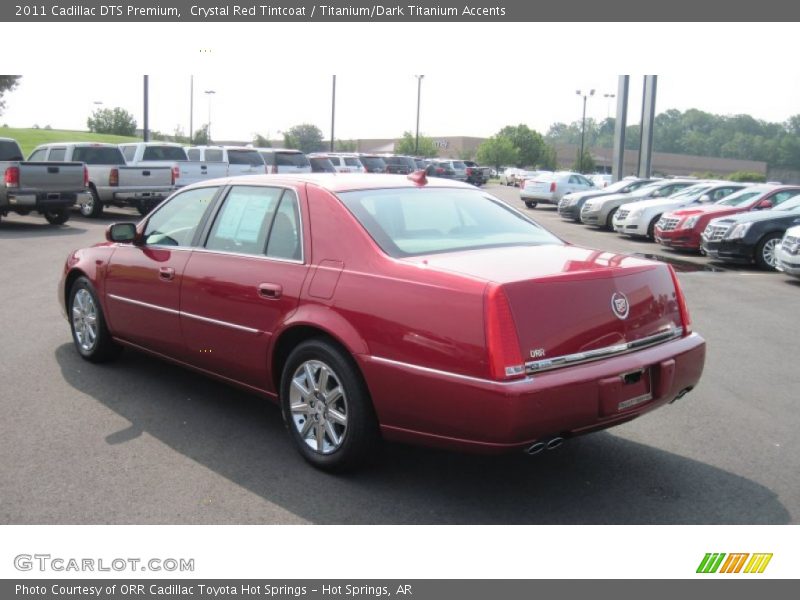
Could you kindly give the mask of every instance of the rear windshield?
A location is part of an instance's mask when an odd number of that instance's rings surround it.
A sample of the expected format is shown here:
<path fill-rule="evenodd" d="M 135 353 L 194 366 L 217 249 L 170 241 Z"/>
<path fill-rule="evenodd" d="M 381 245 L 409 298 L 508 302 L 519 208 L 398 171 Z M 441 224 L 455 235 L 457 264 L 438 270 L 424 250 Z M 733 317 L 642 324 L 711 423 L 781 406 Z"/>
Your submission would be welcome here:
<path fill-rule="evenodd" d="M 360 157 L 361 163 L 366 167 L 370 169 L 382 169 L 386 167 L 386 163 L 383 158 L 375 157 Z"/>
<path fill-rule="evenodd" d="M 313 172 L 335 172 L 335 169 L 331 161 L 327 158 L 314 157 L 309 159 L 310 165 Z"/>
<path fill-rule="evenodd" d="M 339 197 L 383 250 L 389 255 L 396 258 L 483 248 L 551 244 L 561 244 L 560 240 L 520 214 L 515 212 L 502 202 L 477 190 L 400 188 L 356 191 L 340 193 Z"/>
<path fill-rule="evenodd" d="M 361 167 L 363 166 L 359 159 L 358 158 L 350 157 L 345 157 L 344 160 L 346 166 L 357 167 Z"/>
<path fill-rule="evenodd" d="M 185 150 L 181 147 L 175 146 L 147 146 L 144 151 L 142 160 L 147 161 L 187 161 L 187 156 Z"/>
<path fill-rule="evenodd" d="M 228 150 L 228 159 L 229 164 L 247 165 L 254 166 L 263 166 L 265 163 L 260 154 L 254 150 Z"/>
<path fill-rule="evenodd" d="M 24 160 L 23 156 L 20 153 L 20 149 L 16 142 L 10 141 L 4 141 L 0 140 L 0 160 L 5 161 L 20 161 Z"/>
<path fill-rule="evenodd" d="M 279 166 L 308 167 L 310 164 L 308 159 L 305 154 L 293 152 L 276 152 L 275 155 L 278 167 Z"/>
<path fill-rule="evenodd" d="M 75 147 L 73 152 L 72 161 L 83 162 L 90 165 L 124 165 L 125 161 L 121 151 L 116 147 Z"/>

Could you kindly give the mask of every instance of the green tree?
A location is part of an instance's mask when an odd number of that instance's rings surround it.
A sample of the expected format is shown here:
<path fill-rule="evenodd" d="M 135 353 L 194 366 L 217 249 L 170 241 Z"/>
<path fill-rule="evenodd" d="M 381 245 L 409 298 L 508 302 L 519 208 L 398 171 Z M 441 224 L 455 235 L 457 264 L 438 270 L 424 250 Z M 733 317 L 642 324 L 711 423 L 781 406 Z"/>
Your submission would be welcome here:
<path fill-rule="evenodd" d="M 316 126 L 312 124 L 301 124 L 292 127 L 288 131 L 284 132 L 284 144 L 286 148 L 298 149 L 305 153 L 315 152 L 323 150 L 323 138 L 322 131 Z"/>
<path fill-rule="evenodd" d="M 357 141 L 350 139 L 352 140 L 336 140 L 334 144 L 335 151 L 340 152 L 356 152 L 357 148 Z"/>
<path fill-rule="evenodd" d="M 558 165 L 556 148 L 551 144 L 546 144 L 544 147 L 537 166 L 539 169 L 546 170 L 555 171 Z"/>
<path fill-rule="evenodd" d="M 395 153 L 413 156 L 432 157 L 438 156 L 438 149 L 432 138 L 429 138 L 423 135 L 419 135 L 419 143 L 417 148 L 415 135 L 409 131 L 405 131 L 401 139 L 395 144 Z"/>
<path fill-rule="evenodd" d="M 271 142 L 265 137 L 260 134 L 254 134 L 254 138 L 252 143 L 254 147 L 261 148 L 271 148 Z"/>
<path fill-rule="evenodd" d="M 515 126 L 505 126 L 497 135 L 510 139 L 518 151 L 518 155 L 516 163 L 518 167 L 532 166 L 539 163 L 545 144 L 544 140 L 540 134 L 523 124 Z"/>
<path fill-rule="evenodd" d="M 95 110 L 87 120 L 87 126 L 90 132 L 119 135 L 124 136 L 131 136 L 135 135 L 137 123 L 132 114 L 119 107 L 111 109 L 108 108 Z"/>
<path fill-rule="evenodd" d="M 209 137 L 208 133 L 209 125 L 205 124 L 199 129 L 197 129 L 192 137 L 191 143 L 195 145 L 209 145 Z"/>
<path fill-rule="evenodd" d="M 576 150 L 576 159 L 572 166 L 572 170 L 582 173 L 594 172 L 596 166 L 595 162 L 588 149 L 584 149 L 583 160 L 581 160 L 580 149 Z"/>
<path fill-rule="evenodd" d="M 513 164 L 517 164 L 519 152 L 512 140 L 504 136 L 496 135 L 483 142 L 477 149 L 476 155 L 478 163 L 494 166 L 499 171 L 500 167 Z"/>
<path fill-rule="evenodd" d="M 16 75 L 0 75 L 0 113 L 1 115 L 5 107 L 5 101 L 3 98 L 4 94 L 13 90 L 18 84 L 22 76 Z"/>

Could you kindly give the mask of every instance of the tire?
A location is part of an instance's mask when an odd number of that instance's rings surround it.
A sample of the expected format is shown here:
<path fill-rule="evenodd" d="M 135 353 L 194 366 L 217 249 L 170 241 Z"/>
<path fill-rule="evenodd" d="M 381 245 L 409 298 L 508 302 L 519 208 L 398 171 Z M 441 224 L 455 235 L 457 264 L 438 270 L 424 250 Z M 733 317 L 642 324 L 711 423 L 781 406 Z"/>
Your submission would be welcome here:
<path fill-rule="evenodd" d="M 775 233 L 766 235 L 757 245 L 755 256 L 756 263 L 759 268 L 766 270 L 776 270 L 776 259 L 775 252 L 782 238 L 781 234 Z"/>
<path fill-rule="evenodd" d="M 145 216 L 151 212 L 156 207 L 158 203 L 157 201 L 143 199 L 138 201 L 136 206 L 137 210 L 141 216 Z"/>
<path fill-rule="evenodd" d="M 529 201 L 525 201 L 525 204 L 527 208 L 531 209 L 535 209 L 538 203 L 537 202 Z"/>
<path fill-rule="evenodd" d="M 108 330 L 100 303 L 89 280 L 85 277 L 79 277 L 73 284 L 69 293 L 67 310 L 74 344 L 78 352 L 83 359 L 95 363 L 107 362 L 116 358 L 119 354 L 122 348 L 114 342 Z"/>
<path fill-rule="evenodd" d="M 648 226 L 647 233 L 647 238 L 652 241 L 655 241 L 655 236 L 654 232 L 655 226 L 660 219 L 662 215 L 659 214 L 652 219 Z"/>
<path fill-rule="evenodd" d="M 96 218 L 100 217 L 103 211 L 103 205 L 94 186 L 90 186 L 88 195 L 84 194 L 85 201 L 79 204 L 79 211 L 82 216 L 89 218 Z"/>
<path fill-rule="evenodd" d="M 613 225 L 613 219 L 618 210 L 618 207 L 614 207 L 610 212 L 607 217 L 606 221 L 605 226 L 606 229 L 612 231 L 614 230 Z"/>
<path fill-rule="evenodd" d="M 70 216 L 69 212 L 67 208 L 58 208 L 54 209 L 48 210 L 42 213 L 45 219 L 52 225 L 61 225 L 65 223 L 69 220 Z"/>
<path fill-rule="evenodd" d="M 289 355 L 281 376 L 280 396 L 283 418 L 292 440 L 302 456 L 314 467 L 328 471 L 343 471 L 355 468 L 370 458 L 379 441 L 378 426 L 369 394 L 353 359 L 329 341 L 314 338 L 301 343 Z"/>

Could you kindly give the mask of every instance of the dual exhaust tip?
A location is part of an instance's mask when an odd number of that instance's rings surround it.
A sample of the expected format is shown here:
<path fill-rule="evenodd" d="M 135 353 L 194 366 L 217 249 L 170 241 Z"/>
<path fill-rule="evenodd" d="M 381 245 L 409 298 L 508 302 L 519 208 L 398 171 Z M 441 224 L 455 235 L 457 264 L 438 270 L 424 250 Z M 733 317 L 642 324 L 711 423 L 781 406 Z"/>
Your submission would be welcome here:
<path fill-rule="evenodd" d="M 546 450 L 553 450 L 561 446 L 564 441 L 564 437 L 555 437 L 547 441 L 539 441 L 524 449 L 524 452 L 529 455 L 534 455 Z"/>

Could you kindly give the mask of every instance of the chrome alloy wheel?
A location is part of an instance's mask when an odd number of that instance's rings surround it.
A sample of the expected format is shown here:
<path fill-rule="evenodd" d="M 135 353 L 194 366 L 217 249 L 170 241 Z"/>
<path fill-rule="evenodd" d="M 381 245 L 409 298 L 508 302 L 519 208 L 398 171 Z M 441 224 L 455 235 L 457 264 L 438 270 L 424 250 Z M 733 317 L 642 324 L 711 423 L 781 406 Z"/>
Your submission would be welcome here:
<path fill-rule="evenodd" d="M 94 300 L 90 292 L 85 289 L 79 289 L 75 294 L 72 305 L 72 324 L 76 340 L 81 349 L 86 352 L 91 351 L 97 342 L 98 334 L 98 325 L 97 312 Z"/>
<path fill-rule="evenodd" d="M 299 365 L 292 378 L 289 395 L 289 401 L 292 421 L 302 440 L 314 451 L 320 454 L 330 454 L 340 448 L 346 436 L 348 417 L 346 394 L 339 378 L 329 366 L 319 360 L 309 360 Z"/>
<path fill-rule="evenodd" d="M 774 269 L 777 264 L 776 253 L 776 249 L 781 242 L 781 238 L 776 237 L 768 240 L 764 243 L 762 250 L 762 257 L 765 263 Z"/>
<path fill-rule="evenodd" d="M 91 217 L 94 211 L 95 199 L 93 193 L 88 193 L 83 194 L 81 199 L 78 204 L 79 211 L 83 217 Z"/>

